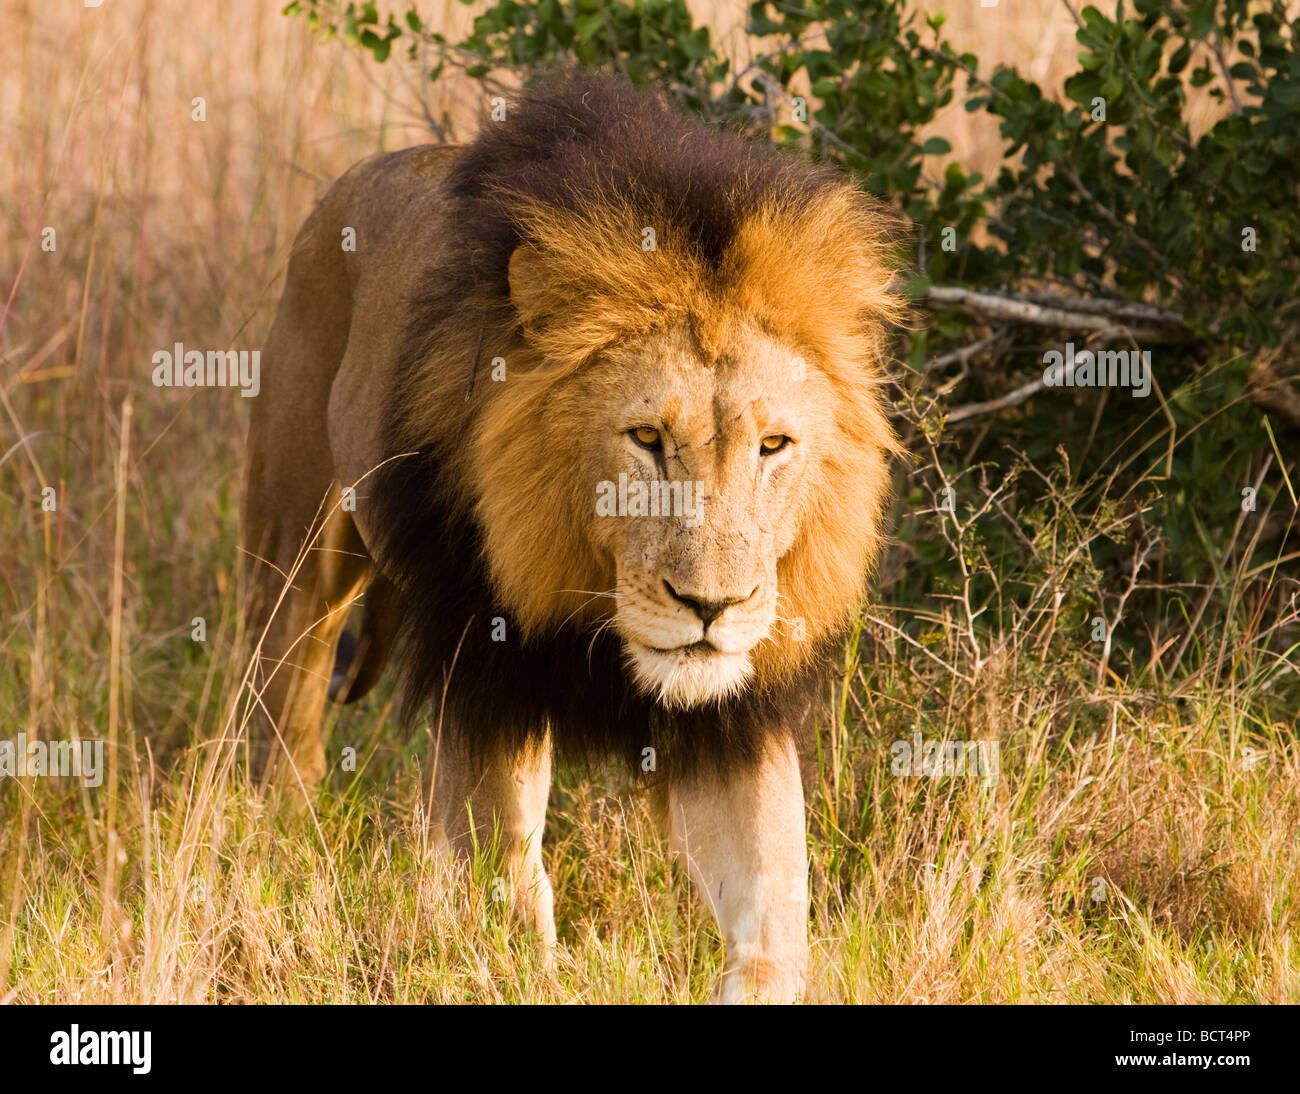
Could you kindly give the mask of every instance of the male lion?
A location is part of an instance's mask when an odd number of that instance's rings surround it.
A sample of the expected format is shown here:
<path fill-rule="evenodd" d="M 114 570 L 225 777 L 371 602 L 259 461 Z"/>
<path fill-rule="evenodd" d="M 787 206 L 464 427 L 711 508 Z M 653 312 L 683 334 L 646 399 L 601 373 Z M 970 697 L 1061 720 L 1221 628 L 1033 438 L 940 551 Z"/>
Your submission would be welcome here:
<path fill-rule="evenodd" d="M 280 309 L 264 350 L 263 389 L 253 411 L 243 529 L 262 705 L 305 788 L 327 769 L 319 727 L 326 697 L 356 698 L 397 650 L 409 704 L 432 703 L 434 816 L 446 841 L 461 851 L 499 832 L 517 908 L 553 946 L 552 896 L 539 849 L 553 757 L 620 757 L 653 786 L 656 812 L 718 919 L 729 952 L 718 999 L 796 1001 L 804 988 L 808 956 L 805 821 L 800 762 L 834 654 L 852 622 L 881 541 L 893 436 L 883 408 L 879 366 L 887 322 L 899 311 L 885 257 L 888 218 L 837 173 L 702 125 L 614 78 L 575 74 L 519 98 L 468 147 L 419 147 L 366 160 L 337 181 L 309 218 L 294 247 Z M 360 643 L 331 676 L 346 609 L 367 588 Z"/>

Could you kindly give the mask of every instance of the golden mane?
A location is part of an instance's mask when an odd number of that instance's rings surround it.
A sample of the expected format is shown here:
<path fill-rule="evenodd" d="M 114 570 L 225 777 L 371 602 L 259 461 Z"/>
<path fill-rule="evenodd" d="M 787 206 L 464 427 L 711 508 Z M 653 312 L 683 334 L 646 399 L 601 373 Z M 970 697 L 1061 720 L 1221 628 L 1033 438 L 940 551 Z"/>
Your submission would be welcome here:
<path fill-rule="evenodd" d="M 545 436 L 547 409 L 566 379 L 615 341 L 675 322 L 688 322 L 704 352 L 715 358 L 734 323 L 758 320 L 770 335 L 795 348 L 831 379 L 839 406 L 837 433 L 820 485 L 811 492 L 799 539 L 779 564 L 785 617 L 803 619 L 803 631 L 764 645 L 758 659 L 759 674 L 803 663 L 812 640 L 844 624 L 863 592 L 863 582 L 880 549 L 882 511 L 888 488 L 888 458 L 897 443 L 882 406 L 878 364 L 886 318 L 898 315 L 898 298 L 889 291 L 891 272 L 881 260 L 882 220 L 862 195 L 845 184 L 795 208 L 771 203 L 746 212 L 718 270 L 710 270 L 691 253 L 665 211 L 632 210 L 614 198 L 578 211 L 525 207 L 529 242 L 511 260 L 523 343 L 506 359 L 513 364 L 526 355 L 531 366 L 514 370 L 520 381 L 498 386 L 478 417 L 472 438 L 474 480 L 471 487 L 483 525 L 495 577 L 527 629 L 543 629 L 575 608 L 555 595 L 556 589 L 609 587 L 605 564 L 592 554 L 583 526 L 537 528 L 538 514 L 591 513 L 591 506 L 568 495 L 575 483 L 565 470 L 536 466 L 537 438 Z M 656 227 L 657 249 L 643 253 L 636 244 L 644 226 Z"/>
<path fill-rule="evenodd" d="M 758 685 L 792 676 L 850 624 L 882 545 L 890 457 L 898 445 L 883 405 L 881 365 L 887 325 L 900 317 L 901 301 L 890 289 L 896 220 L 834 171 L 692 121 L 618 80 L 573 74 L 559 84 L 525 95 L 461 154 L 447 187 L 457 236 L 430 270 L 415 308 L 403 366 L 405 380 L 392 402 L 393 456 L 416 451 L 424 462 L 381 475 L 376 499 L 401 526 L 381 548 L 380 561 L 420 602 L 421 557 L 435 522 L 411 517 L 422 490 L 441 521 L 470 527 L 497 605 L 516 620 L 528 640 L 589 624 L 607 610 L 603 602 L 565 591 L 611 587 L 611 565 L 592 548 L 590 484 L 580 480 L 572 437 L 555 435 L 551 424 L 572 398 L 568 382 L 613 344 L 669 324 L 686 323 L 707 360 L 725 347 L 733 324 L 754 322 L 826 374 L 836 395 L 835 439 L 805 500 L 797 542 L 779 562 L 782 618 L 802 620 L 754 650 Z M 489 361 L 505 359 L 509 382 L 490 382 Z M 642 249 L 645 228 L 654 229 L 654 249 Z"/>

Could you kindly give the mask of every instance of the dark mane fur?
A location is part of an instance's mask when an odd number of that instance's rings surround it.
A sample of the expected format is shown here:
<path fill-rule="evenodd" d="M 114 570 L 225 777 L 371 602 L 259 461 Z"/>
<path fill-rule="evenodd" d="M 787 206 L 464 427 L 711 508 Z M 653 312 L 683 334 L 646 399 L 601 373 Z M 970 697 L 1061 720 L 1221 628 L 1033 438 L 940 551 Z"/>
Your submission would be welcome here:
<path fill-rule="evenodd" d="M 826 641 L 807 667 L 778 686 L 752 688 L 731 701 L 671 712 L 635 690 L 615 631 L 567 625 L 525 641 L 508 605 L 497 602 L 454 440 L 435 442 L 418 435 L 406 408 L 434 367 L 463 375 L 469 411 L 491 394 L 472 378 L 497 345 L 514 344 L 521 334 L 509 300 L 507 271 L 510 255 L 529 238 L 515 208 L 519 195 L 566 210 L 614 194 L 665 214 L 666 221 L 705 265 L 718 264 L 745 211 L 760 203 L 795 202 L 839 181 L 833 173 L 695 122 L 619 79 L 572 73 L 511 103 L 505 122 L 492 123 L 460 154 L 445 185 L 456 237 L 446 258 L 429 268 L 420 296 L 411 303 L 410 324 L 388 415 L 391 457 L 371 481 L 379 564 L 402 591 L 404 616 L 399 656 L 407 712 L 427 707 L 435 728 L 463 735 L 480 753 L 521 747 L 550 728 L 559 757 L 582 762 L 615 755 L 639 770 L 643 748 L 656 748 L 658 769 L 678 773 L 704 766 L 724 768 L 756 757 L 769 734 L 802 733 L 823 690 L 838 641 Z M 448 325 L 465 326 L 466 314 L 477 315 L 484 340 L 448 357 Z M 493 619 L 506 620 L 506 642 L 492 641 Z"/>
<path fill-rule="evenodd" d="M 508 257 L 527 235 L 512 214 L 515 195 L 524 195 L 561 210 L 601 205 L 606 195 L 620 195 L 636 206 L 664 211 L 670 224 L 689 239 L 691 249 L 707 263 L 717 264 L 745 212 L 766 200 L 796 202 L 840 180 L 831 169 L 813 167 L 761 144 L 708 127 L 681 114 L 658 97 L 638 90 L 623 80 L 576 71 L 517 99 L 509 108 L 506 122 L 489 123 L 455 166 L 448 185 L 475 237 L 464 242 L 472 248 L 481 290 L 505 294 Z"/>

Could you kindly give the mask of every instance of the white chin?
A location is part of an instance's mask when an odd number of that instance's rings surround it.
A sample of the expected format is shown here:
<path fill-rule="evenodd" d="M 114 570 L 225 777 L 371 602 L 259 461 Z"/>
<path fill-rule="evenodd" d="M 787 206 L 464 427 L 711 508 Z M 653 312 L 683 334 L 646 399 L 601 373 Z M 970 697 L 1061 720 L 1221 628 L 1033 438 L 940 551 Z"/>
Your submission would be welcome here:
<path fill-rule="evenodd" d="M 753 671 L 748 653 L 707 652 L 687 649 L 664 651 L 648 647 L 629 640 L 626 645 L 633 667 L 637 684 L 644 693 L 652 695 L 668 707 L 691 707 L 728 698 L 741 690 Z"/>

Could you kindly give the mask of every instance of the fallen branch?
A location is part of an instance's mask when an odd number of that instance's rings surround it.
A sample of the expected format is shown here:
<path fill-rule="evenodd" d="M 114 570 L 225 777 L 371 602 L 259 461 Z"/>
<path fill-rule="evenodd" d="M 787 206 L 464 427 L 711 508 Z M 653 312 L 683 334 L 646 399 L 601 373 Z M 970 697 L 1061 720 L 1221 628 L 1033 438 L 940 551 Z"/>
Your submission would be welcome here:
<path fill-rule="evenodd" d="M 1196 340 L 1179 314 L 1144 303 L 1117 299 L 1055 296 L 1038 292 L 1017 296 L 981 292 L 954 286 L 932 286 L 923 298 L 933 305 L 956 306 L 987 320 L 1086 332 L 1089 345 L 1118 338 L 1131 342 L 1188 342 Z M 997 398 L 952 409 L 945 416 L 949 425 L 1017 406 L 1048 386 L 1041 376 Z M 987 348 L 1002 332 L 933 359 L 932 367 L 958 360 L 965 366 L 971 356 Z M 1059 383 L 1068 384 L 1068 377 L 1063 373 Z"/>
<path fill-rule="evenodd" d="M 1040 326 L 1087 331 L 1095 337 L 1122 337 L 1137 341 L 1194 341 L 1195 337 L 1184 325 L 1182 317 L 1176 313 L 1132 302 L 1095 298 L 1058 298 L 1035 293 L 1033 298 L 1009 296 L 971 290 L 953 286 L 931 286 L 923 299 L 933 304 L 957 306 L 983 318 Z"/>
<path fill-rule="evenodd" d="M 927 360 L 924 369 L 926 373 L 945 368 L 954 363 L 959 363 L 964 367 L 968 365 L 970 358 L 993 346 L 1005 337 L 1005 331 L 999 330 L 992 334 L 975 342 L 935 356 Z"/>
<path fill-rule="evenodd" d="M 1041 377 L 996 399 L 978 403 L 967 404 L 949 411 L 946 415 L 946 424 L 953 424 L 975 417 L 1016 406 L 1024 402 L 1030 397 L 1047 386 Z"/>
<path fill-rule="evenodd" d="M 1030 291 L 1023 294 L 1023 298 L 1033 302 L 1074 312 L 1083 312 L 1107 315 L 1118 318 L 1130 318 L 1159 326 L 1184 327 L 1183 316 L 1179 313 L 1142 302 L 1127 299 L 1104 296 L 1096 297 L 1072 296 Z"/>
<path fill-rule="evenodd" d="M 987 320 L 1086 332 L 1089 345 L 1114 339 L 1141 342 L 1193 342 L 1198 340 L 1178 313 L 1140 302 L 1103 298 L 1055 296 L 1038 292 L 1014 296 L 975 291 L 954 286 L 932 286 L 923 299 L 933 305 L 956 306 Z M 1293 377 L 1278 374 L 1273 359 L 1257 361 L 1246 390 L 1251 403 L 1294 428 L 1300 428 L 1300 392 Z M 1040 377 L 994 399 L 957 407 L 947 412 L 946 421 L 952 424 L 1018 406 L 1049 385 Z M 987 337 L 932 358 L 926 365 L 926 373 L 958 361 L 965 371 L 971 358 L 992 348 L 1006 333 L 1002 329 Z M 936 394 L 946 395 L 954 383 Z"/>

